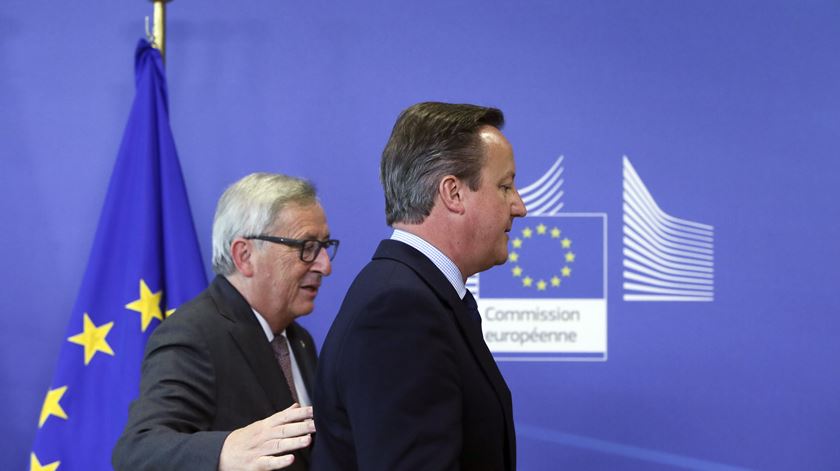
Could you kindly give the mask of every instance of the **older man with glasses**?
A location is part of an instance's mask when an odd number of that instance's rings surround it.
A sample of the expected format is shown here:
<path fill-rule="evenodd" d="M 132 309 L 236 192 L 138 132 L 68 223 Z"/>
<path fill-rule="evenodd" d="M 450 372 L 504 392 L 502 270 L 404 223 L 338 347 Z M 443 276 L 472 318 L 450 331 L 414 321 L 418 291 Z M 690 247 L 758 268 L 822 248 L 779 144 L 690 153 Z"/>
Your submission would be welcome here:
<path fill-rule="evenodd" d="M 217 275 L 208 289 L 182 307 L 155 330 L 148 342 L 144 360 L 139 398 L 132 404 L 128 424 L 113 453 L 113 463 L 116 470 L 171 470 L 308 469 L 313 429 L 311 400 L 316 362 L 315 345 L 309 333 L 294 320 L 311 312 L 323 277 L 329 275 L 339 242 L 330 238 L 325 215 L 310 182 L 282 175 L 259 173 L 244 177 L 226 190 L 218 203 L 213 228 L 213 268 Z"/>

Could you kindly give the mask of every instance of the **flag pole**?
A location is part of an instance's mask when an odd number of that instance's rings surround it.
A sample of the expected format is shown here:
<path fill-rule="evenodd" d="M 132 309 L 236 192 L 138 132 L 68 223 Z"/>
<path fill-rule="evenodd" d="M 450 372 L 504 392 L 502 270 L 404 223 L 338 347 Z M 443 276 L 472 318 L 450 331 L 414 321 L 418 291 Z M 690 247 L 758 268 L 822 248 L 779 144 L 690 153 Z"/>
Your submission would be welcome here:
<path fill-rule="evenodd" d="M 160 52 L 161 56 L 165 62 L 165 41 L 166 19 L 166 4 L 173 0 L 149 0 L 152 1 L 154 6 L 153 37 L 153 47 L 157 48 Z"/>

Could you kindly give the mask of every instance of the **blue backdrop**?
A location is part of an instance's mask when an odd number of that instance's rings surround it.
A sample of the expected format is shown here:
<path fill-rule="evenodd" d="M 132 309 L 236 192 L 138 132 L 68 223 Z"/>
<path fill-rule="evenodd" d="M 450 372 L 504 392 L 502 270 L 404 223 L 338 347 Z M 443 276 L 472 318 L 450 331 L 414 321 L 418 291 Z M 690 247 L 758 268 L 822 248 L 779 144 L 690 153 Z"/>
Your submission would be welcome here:
<path fill-rule="evenodd" d="M 562 213 L 600 214 L 605 226 L 605 355 L 559 361 L 505 361 L 500 364 L 514 395 L 520 469 L 835 469 L 840 467 L 840 379 L 837 374 L 840 324 L 840 189 L 836 182 L 840 166 L 840 3 L 832 0 L 748 1 L 489 1 L 239 2 L 177 0 L 169 5 L 167 66 L 171 122 L 208 274 L 212 217 L 216 200 L 227 184 L 252 171 L 277 171 L 311 178 L 319 187 L 333 235 L 342 240 L 342 250 L 310 316 L 302 320 L 320 344 L 349 283 L 388 231 L 377 174 L 379 156 L 398 112 L 416 101 L 437 100 L 495 105 L 506 111 L 508 136 L 516 152 L 520 185 L 535 183 L 563 155 Z M 4 469 L 26 469 L 43 399 L 51 381 L 83 274 L 134 91 L 133 51 L 151 9 L 149 2 L 59 2 L 7 0 L 0 16 L 0 241 L 8 257 L 2 277 L 0 347 L 0 454 Z M 625 212 L 640 210 L 637 199 L 625 206 L 625 156 L 662 213 L 712 227 L 713 297 L 706 301 L 628 301 L 627 261 L 640 251 L 628 243 Z"/>

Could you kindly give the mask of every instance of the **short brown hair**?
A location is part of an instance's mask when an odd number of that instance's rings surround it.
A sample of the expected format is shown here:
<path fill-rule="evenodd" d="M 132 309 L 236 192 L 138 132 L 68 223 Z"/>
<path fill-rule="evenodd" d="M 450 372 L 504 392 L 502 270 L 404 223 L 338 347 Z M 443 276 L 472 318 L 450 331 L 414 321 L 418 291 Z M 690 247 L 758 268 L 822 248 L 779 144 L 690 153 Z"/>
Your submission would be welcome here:
<path fill-rule="evenodd" d="M 421 223 L 430 213 L 434 205 L 437 186 L 443 177 L 452 175 L 466 182 L 475 191 L 480 185 L 480 174 L 484 159 L 483 146 L 478 136 L 478 128 L 487 125 L 501 129 L 504 123 L 503 113 L 499 109 L 468 104 L 453 104 L 434 102 L 425 102 L 411 106 L 401 113 L 395 124 L 391 135 L 382 155 L 380 167 L 380 178 L 384 189 L 386 209 L 386 222 L 390 225 L 396 222 Z"/>

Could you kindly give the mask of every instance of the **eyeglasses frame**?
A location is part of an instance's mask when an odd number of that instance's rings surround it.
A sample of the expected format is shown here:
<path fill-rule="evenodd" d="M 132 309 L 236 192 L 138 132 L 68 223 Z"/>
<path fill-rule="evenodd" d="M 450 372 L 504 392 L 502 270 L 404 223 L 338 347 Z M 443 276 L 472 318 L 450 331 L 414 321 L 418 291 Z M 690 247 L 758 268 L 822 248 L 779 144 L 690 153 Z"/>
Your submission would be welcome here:
<path fill-rule="evenodd" d="M 250 236 L 245 236 L 244 239 L 251 240 L 258 240 L 275 243 L 292 247 L 299 247 L 299 259 L 306 263 L 312 263 L 316 260 L 322 249 L 328 251 L 326 252 L 331 262 L 335 257 L 339 247 L 340 241 L 335 239 L 329 239 L 324 241 L 316 239 L 296 239 L 266 235 L 252 235 Z M 304 249 L 307 243 L 318 243 L 318 249 L 314 254 L 313 260 L 306 260 L 304 257 Z M 332 246 L 335 247 L 331 257 L 328 248 Z"/>

